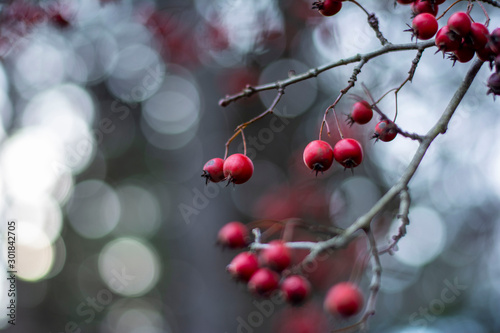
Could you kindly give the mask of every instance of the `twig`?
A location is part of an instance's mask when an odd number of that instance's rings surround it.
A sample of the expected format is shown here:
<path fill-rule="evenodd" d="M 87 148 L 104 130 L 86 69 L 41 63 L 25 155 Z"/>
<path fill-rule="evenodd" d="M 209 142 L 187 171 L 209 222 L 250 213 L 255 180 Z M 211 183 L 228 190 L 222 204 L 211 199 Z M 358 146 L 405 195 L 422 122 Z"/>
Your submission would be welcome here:
<path fill-rule="evenodd" d="M 411 161 L 400 178 L 372 207 L 368 212 L 358 218 L 341 234 L 324 241 L 313 243 L 310 254 L 303 260 L 306 262 L 312 261 L 320 253 L 330 248 L 340 248 L 348 244 L 356 235 L 358 231 L 369 227 L 372 220 L 388 204 L 399 194 L 408 187 L 408 184 L 414 175 L 430 145 L 438 135 L 446 132 L 450 120 L 467 91 L 482 65 L 482 61 L 476 60 L 472 65 L 465 77 L 453 96 L 445 110 L 435 125 L 429 131 L 419 145 Z"/>
<path fill-rule="evenodd" d="M 349 1 L 353 3 L 363 10 L 367 16 L 367 20 L 370 26 L 374 31 L 376 35 L 377 39 L 378 38 L 382 45 L 390 44 L 390 43 L 384 36 L 380 30 L 379 26 L 379 22 L 378 19 L 374 13 L 370 13 L 360 4 L 356 1 L 355 0 L 351 0 Z"/>
<path fill-rule="evenodd" d="M 368 322 L 369 318 L 375 314 L 376 306 L 376 301 L 379 290 L 381 285 L 381 281 L 382 267 L 377 249 L 377 245 L 373 233 L 370 229 L 366 229 L 365 233 L 367 237 L 370 249 L 370 253 L 372 261 L 372 277 L 370 285 L 370 293 L 366 305 L 364 313 L 360 320 L 356 323 L 346 327 L 332 331 L 332 333 L 350 332 L 354 332 L 365 331 L 368 329 Z"/>
<path fill-rule="evenodd" d="M 241 133 L 243 141 L 244 147 L 244 153 L 246 156 L 246 142 L 244 137 L 243 130 L 249 125 L 263 118 L 268 115 L 273 113 L 276 106 L 284 93 L 284 88 L 278 88 L 278 93 L 270 107 L 265 111 L 259 115 L 246 122 L 241 124 L 236 127 L 235 132 L 228 140 L 225 145 L 225 152 L 224 159 L 226 159 L 228 155 L 229 147 L 230 143 Z"/>
<path fill-rule="evenodd" d="M 403 130 L 395 123 L 388 118 L 388 117 L 377 105 L 383 97 L 385 97 L 389 92 L 394 91 L 398 88 L 392 89 L 387 92 L 379 99 L 376 102 L 373 97 L 365 85 L 362 83 L 363 90 L 370 100 L 372 109 L 381 117 L 381 120 L 386 120 L 391 122 L 391 126 L 401 135 L 408 138 L 421 142 L 424 140 L 424 136 L 414 133 L 410 133 Z"/>
<path fill-rule="evenodd" d="M 248 86 L 240 92 L 233 95 L 229 95 L 219 101 L 219 105 L 224 107 L 235 101 L 245 97 L 249 97 L 258 92 L 283 88 L 295 83 L 315 77 L 321 73 L 330 69 L 361 61 L 363 59 L 369 60 L 384 54 L 392 52 L 412 50 L 425 49 L 434 46 L 434 40 L 433 40 L 423 42 L 402 44 L 387 44 L 377 50 L 363 54 L 358 54 L 354 56 L 336 61 L 311 69 L 306 72 L 272 83 L 265 84 L 253 87 L 252 86 Z"/>
<path fill-rule="evenodd" d="M 398 233 L 392 236 L 392 240 L 388 246 L 383 250 L 379 251 L 380 256 L 385 253 L 393 253 L 394 249 L 401 238 L 404 237 L 407 231 L 406 229 L 410 222 L 409 217 L 409 211 L 411 203 L 411 198 L 407 188 L 401 191 L 400 196 L 400 202 L 398 218 L 402 221 L 398 229 Z"/>
<path fill-rule="evenodd" d="M 327 128 L 327 134 L 330 135 L 330 131 L 326 119 L 327 115 L 330 109 L 332 108 L 335 119 L 337 128 L 339 132 L 341 139 L 343 136 L 335 109 L 335 107 L 344 95 L 354 86 L 356 81 L 357 81 L 357 77 L 361 71 L 362 67 L 366 64 L 368 60 L 362 58 L 358 65 L 354 68 L 351 76 L 348 81 L 348 85 L 343 89 L 341 90 L 339 95 L 334 102 L 334 103 L 327 107 L 324 114 L 322 122 L 320 128 L 319 139 L 321 140 L 323 128 L 326 124 Z"/>
<path fill-rule="evenodd" d="M 479 0 L 482 2 L 487 3 L 495 7 L 500 8 L 500 2 L 499 2 L 495 0 Z"/>
<path fill-rule="evenodd" d="M 407 82 L 411 82 L 413 79 L 416 69 L 421 58 L 424 50 L 423 49 L 419 49 L 415 57 L 412 61 L 412 65 L 408 73 L 408 77 L 403 82 L 394 92 L 395 96 L 395 114 L 393 122 L 394 121 L 395 122 L 398 112 L 398 94 L 399 92 Z"/>
<path fill-rule="evenodd" d="M 463 0 L 457 0 L 453 3 L 445 10 L 443 12 L 440 16 L 436 18 L 438 20 L 442 18 L 451 8 L 462 1 L 465 1 Z"/>
<path fill-rule="evenodd" d="M 381 280 L 382 268 L 378 252 L 375 238 L 371 229 L 367 229 L 366 232 L 370 247 L 372 256 L 372 279 L 370 285 L 370 294 L 367 303 L 365 311 L 360 323 L 362 330 L 367 329 L 368 325 L 368 320 L 371 316 L 375 314 L 376 304 L 377 295 L 381 285 Z"/>

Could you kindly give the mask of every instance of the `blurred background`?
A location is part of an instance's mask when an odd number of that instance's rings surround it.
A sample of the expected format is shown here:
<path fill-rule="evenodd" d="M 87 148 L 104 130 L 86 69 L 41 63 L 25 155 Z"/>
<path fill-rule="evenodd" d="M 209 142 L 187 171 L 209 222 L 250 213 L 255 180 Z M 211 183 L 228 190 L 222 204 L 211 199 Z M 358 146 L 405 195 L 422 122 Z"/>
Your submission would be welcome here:
<path fill-rule="evenodd" d="M 263 112 L 277 94 L 272 90 L 221 108 L 218 100 L 251 84 L 272 82 L 323 64 L 380 47 L 361 10 L 348 2 L 337 16 L 324 18 L 311 8 L 311 1 L 241 0 L 13 1 L 0 1 L 0 204 L 3 252 L 7 257 L 6 233 L 8 220 L 16 220 L 17 309 L 16 326 L 9 325 L 5 310 L 0 315 L 0 328 L 17 332 L 175 333 L 180 332 L 323 332 L 355 322 L 326 316 L 321 307 L 324 292 L 333 284 L 354 276 L 368 248 L 362 237 L 309 270 L 315 292 L 310 302 L 301 308 L 291 308 L 279 302 L 252 298 L 243 285 L 233 282 L 224 269 L 237 252 L 215 247 L 217 232 L 226 222 L 297 217 L 309 223 L 345 227 L 369 209 L 398 178 L 415 152 L 416 143 L 400 137 L 388 143 L 371 140 L 376 119 L 364 126 L 343 127 L 345 136 L 356 138 L 364 145 L 365 161 L 352 174 L 337 166 L 315 178 L 302 163 L 302 151 L 309 141 L 316 139 L 325 108 L 333 102 L 352 74 L 353 65 L 340 67 L 287 88 L 274 114 L 248 127 L 245 133 L 256 173 L 248 183 L 234 187 L 210 183 L 207 187 L 200 176 L 204 162 L 224 155 L 224 145 L 236 126 Z M 484 65 L 455 115 L 446 134 L 435 141 L 409 186 L 412 199 L 408 232 L 394 255 L 382 255 L 383 272 L 376 316 L 369 320 L 372 332 L 500 332 L 500 238 L 499 215 L 500 177 L 499 104 L 485 91 L 490 69 Z M 409 132 L 425 133 L 437 121 L 470 64 L 455 64 L 430 49 L 424 53 L 413 82 L 404 87 L 399 96 L 398 125 Z M 358 77 L 377 98 L 406 79 L 415 51 L 388 54 L 370 61 Z M 410 34 L 403 31 L 411 20 L 410 6 L 396 6 L 389 0 L 367 3 L 367 9 L 377 14 L 382 32 L 393 43 L 410 43 Z M 400 224 L 397 218 L 397 201 L 373 221 L 379 246 L 387 245 Z M 0 304 L 9 304 L 7 267 L 0 271 Z M 342 123 L 355 100 L 347 96 L 337 106 Z M 366 296 L 371 275 L 362 265 L 357 277 Z M 391 94 L 378 105 L 390 117 L 394 116 L 394 99 Z M 498 9 L 484 4 L 491 18 L 490 30 L 500 25 Z M 314 240 L 319 236 L 303 229 L 294 232 L 294 239 Z M 324 139 L 333 144 L 340 139 L 330 114 L 331 137 Z M 476 5 L 471 14 L 478 22 L 485 22 L 483 11 Z M 230 153 L 244 151 L 239 137 L 230 146 Z M 358 83 L 350 92 L 366 97 Z"/>

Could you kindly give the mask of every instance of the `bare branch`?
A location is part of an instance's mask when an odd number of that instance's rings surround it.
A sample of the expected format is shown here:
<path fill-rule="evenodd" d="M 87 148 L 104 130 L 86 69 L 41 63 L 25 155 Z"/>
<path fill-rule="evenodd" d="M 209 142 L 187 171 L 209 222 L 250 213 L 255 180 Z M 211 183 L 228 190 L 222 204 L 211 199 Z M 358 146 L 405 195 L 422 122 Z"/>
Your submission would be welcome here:
<path fill-rule="evenodd" d="M 420 144 L 411 161 L 396 184 L 395 184 L 376 202 L 368 212 L 361 216 L 342 233 L 328 240 L 316 243 L 311 249 L 310 254 L 303 260 L 306 262 L 312 261 L 320 253 L 330 248 L 334 249 L 342 247 L 348 244 L 356 235 L 357 231 L 368 228 L 373 218 L 384 209 L 384 207 L 396 197 L 400 193 L 408 187 L 408 184 L 414 175 L 430 145 L 439 134 L 445 133 L 450 120 L 467 91 L 482 65 L 482 61 L 476 60 L 471 67 L 438 121 L 429 131 Z"/>
<path fill-rule="evenodd" d="M 398 233 L 392 236 L 392 240 L 387 248 L 378 252 L 381 255 L 385 253 L 390 253 L 391 255 L 399 240 L 406 235 L 406 229 L 410 222 L 409 217 L 409 211 L 411 203 L 411 198 L 407 188 L 401 191 L 400 196 L 400 202 L 398 218 L 402 221 L 398 229 Z"/>
<path fill-rule="evenodd" d="M 284 88 L 279 88 L 276 96 L 273 102 L 269 108 L 265 111 L 259 115 L 246 122 L 241 124 L 236 127 L 235 132 L 228 140 L 225 145 L 225 152 L 224 159 L 226 159 L 228 155 L 229 147 L 231 143 L 237 136 L 241 134 L 242 136 L 244 147 L 244 153 L 246 156 L 246 141 L 244 136 L 243 131 L 247 126 L 263 118 L 268 115 L 273 113 L 276 106 L 284 93 Z"/>
<path fill-rule="evenodd" d="M 500 2 L 499 2 L 495 0 L 479 0 L 482 2 L 487 3 L 495 7 L 500 8 Z"/>
<path fill-rule="evenodd" d="M 358 54 L 354 56 L 336 61 L 311 69 L 306 72 L 272 83 L 265 84 L 253 87 L 252 86 L 248 86 L 240 92 L 233 95 L 229 95 L 219 101 L 219 105 L 224 107 L 235 101 L 245 97 L 249 97 L 258 92 L 283 88 L 287 87 L 289 85 L 315 77 L 321 73 L 330 69 L 353 63 L 360 62 L 363 58 L 367 61 L 387 53 L 401 51 L 425 49 L 434 46 L 434 40 L 417 43 L 397 44 L 387 44 L 377 50 L 363 54 Z"/>
<path fill-rule="evenodd" d="M 370 317 L 375 314 L 376 300 L 381 283 L 382 268 L 378 252 L 376 241 L 372 231 L 369 228 L 366 233 L 369 243 L 372 257 L 372 279 L 370 285 L 370 293 L 364 314 L 361 320 L 361 325 L 363 330 L 368 328 L 367 322 Z"/>

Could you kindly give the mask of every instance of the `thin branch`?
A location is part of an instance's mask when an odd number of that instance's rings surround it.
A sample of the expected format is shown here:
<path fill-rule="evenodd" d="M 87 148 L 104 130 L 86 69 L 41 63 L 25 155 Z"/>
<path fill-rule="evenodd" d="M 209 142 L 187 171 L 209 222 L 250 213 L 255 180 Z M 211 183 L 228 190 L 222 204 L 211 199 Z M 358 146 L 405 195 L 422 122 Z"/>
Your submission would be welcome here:
<path fill-rule="evenodd" d="M 500 8 L 500 2 L 499 2 L 495 0 L 479 0 L 482 2 L 487 3 L 495 7 Z"/>
<path fill-rule="evenodd" d="M 398 229 L 398 233 L 392 236 L 392 240 L 390 244 L 383 250 L 379 251 L 380 256 L 385 253 L 389 253 L 392 254 L 397 244 L 401 238 L 405 236 L 407 231 L 407 227 L 410 223 L 409 216 L 409 211 L 411 203 L 411 198 L 407 188 L 401 191 L 400 196 L 400 202 L 398 218 L 402 221 Z"/>
<path fill-rule="evenodd" d="M 401 135 L 408 138 L 421 142 L 424 140 L 424 136 L 414 133 L 410 133 L 403 130 L 395 123 L 389 119 L 387 115 L 377 106 L 377 103 L 390 92 L 396 89 L 392 89 L 387 92 L 379 99 L 375 101 L 372 95 L 365 85 L 362 82 L 362 87 L 365 93 L 371 101 L 371 107 L 381 118 L 381 120 L 385 120 L 389 121 L 392 127 Z"/>
<path fill-rule="evenodd" d="M 442 18 L 449 10 L 457 4 L 465 0 L 457 0 L 453 3 L 445 10 L 443 12 L 440 16 L 436 18 L 438 20 Z"/>
<path fill-rule="evenodd" d="M 370 26 L 375 32 L 377 37 L 383 46 L 384 45 L 391 44 L 384 36 L 381 31 L 380 31 L 378 18 L 376 17 L 374 13 L 373 13 L 368 16 L 368 22 Z"/>
<path fill-rule="evenodd" d="M 372 256 L 372 279 L 370 285 L 370 294 L 367 303 L 365 311 L 360 323 L 363 330 L 367 329 L 368 325 L 368 319 L 375 314 L 376 304 L 377 295 L 381 285 L 381 281 L 382 267 L 378 253 L 376 241 L 372 232 L 370 228 L 366 232 L 370 247 Z"/>
<path fill-rule="evenodd" d="M 368 241 L 370 249 L 370 253 L 372 261 L 372 277 L 370 285 L 370 293 L 366 305 L 364 313 L 360 320 L 356 323 L 344 328 L 333 330 L 332 333 L 350 332 L 354 332 L 365 331 L 368 329 L 368 322 L 369 318 L 375 314 L 376 306 L 376 301 L 379 290 L 381 285 L 381 281 L 382 267 L 377 249 L 377 245 L 373 233 L 370 228 L 365 231 Z"/>
<path fill-rule="evenodd" d="M 340 248 L 348 244 L 356 235 L 358 231 L 369 227 L 373 218 L 383 210 L 385 206 L 391 202 L 395 197 L 408 187 L 410 181 L 414 175 L 430 145 L 439 134 L 444 134 L 446 131 L 451 118 L 468 90 L 472 82 L 483 64 L 481 60 L 476 60 L 472 65 L 465 77 L 453 96 L 445 110 L 438 121 L 429 131 L 419 145 L 411 161 L 400 178 L 372 207 L 369 211 L 354 221 L 343 233 L 328 240 L 316 243 L 311 249 L 310 254 L 303 260 L 306 262 L 312 261 L 319 254 L 329 248 Z"/>
<path fill-rule="evenodd" d="M 357 1 L 353 0 L 348 0 L 351 2 L 358 6 L 358 7 L 364 11 L 367 16 L 367 19 L 370 26 L 374 31 L 377 37 L 383 46 L 390 43 L 384 36 L 380 30 L 379 26 L 379 22 L 378 19 L 374 13 L 370 13 L 360 4 Z"/>
<path fill-rule="evenodd" d="M 362 58 L 358 65 L 353 69 L 353 73 L 348 81 L 348 85 L 343 89 L 341 90 L 339 95 L 336 99 L 333 104 L 328 107 L 325 112 L 323 118 L 320 128 L 319 138 L 321 140 L 323 128 L 326 124 L 327 128 L 327 134 L 330 135 L 330 131 L 326 119 L 327 115 L 330 109 L 332 108 L 335 119 L 337 128 L 339 132 L 341 138 L 344 138 L 342 133 L 337 115 L 335 111 L 335 107 L 344 95 L 354 86 L 356 81 L 357 81 L 357 77 L 361 71 L 362 67 L 366 64 L 368 60 Z"/>
<path fill-rule="evenodd" d="M 423 42 L 402 44 L 387 44 L 377 50 L 363 54 L 358 54 L 354 56 L 336 61 L 311 69 L 306 72 L 272 83 L 265 84 L 253 87 L 248 85 L 245 89 L 233 95 L 229 95 L 219 101 L 219 105 L 224 107 L 235 101 L 245 97 L 249 97 L 258 92 L 283 88 L 289 85 L 315 77 L 321 73 L 330 69 L 353 63 L 359 62 L 363 59 L 369 60 L 387 53 L 401 51 L 415 50 L 428 48 L 434 46 L 434 40 L 433 40 Z"/>
<path fill-rule="evenodd" d="M 419 49 L 415 57 L 412 61 L 412 65 L 408 73 L 408 77 L 403 82 L 395 91 L 395 112 L 394 121 L 396 120 L 398 112 L 398 101 L 397 97 L 399 92 L 407 82 L 411 82 L 413 79 L 417 67 L 422 56 L 424 50 L 423 49 Z"/>
<path fill-rule="evenodd" d="M 295 241 L 293 242 L 288 242 L 284 243 L 285 246 L 292 249 L 309 249 L 309 250 L 315 247 L 317 243 L 318 242 L 304 241 Z M 250 249 L 253 250 L 260 250 L 265 249 L 269 247 L 269 244 L 265 243 L 255 243 L 255 242 L 250 245 Z"/>
<path fill-rule="evenodd" d="M 246 155 L 246 142 L 244 137 L 243 130 L 249 125 L 263 118 L 268 115 L 273 113 L 276 106 L 284 93 L 284 88 L 278 88 L 278 92 L 273 102 L 269 108 L 265 111 L 259 115 L 246 122 L 241 124 L 236 127 L 235 132 L 228 140 L 225 145 L 225 152 L 224 159 L 226 159 L 228 155 L 229 147 L 231 143 L 237 136 L 241 134 L 242 136 L 244 147 L 244 155 Z"/>

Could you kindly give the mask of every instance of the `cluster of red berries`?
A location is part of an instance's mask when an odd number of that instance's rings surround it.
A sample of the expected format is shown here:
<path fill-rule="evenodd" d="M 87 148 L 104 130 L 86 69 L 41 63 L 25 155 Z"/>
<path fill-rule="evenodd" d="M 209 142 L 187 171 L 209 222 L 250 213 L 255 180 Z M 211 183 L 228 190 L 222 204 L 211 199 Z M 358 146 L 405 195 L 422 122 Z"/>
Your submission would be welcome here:
<path fill-rule="evenodd" d="M 317 9 L 323 16 L 332 16 L 336 14 L 341 10 L 342 6 L 342 2 L 346 0 L 325 0 L 323 1 L 319 1 L 313 2 L 313 9 Z"/>
<path fill-rule="evenodd" d="M 206 178 L 206 184 L 210 181 L 216 183 L 227 179 L 228 183 L 239 184 L 247 182 L 252 176 L 254 169 L 251 159 L 245 155 L 237 153 L 228 157 L 224 160 L 220 158 L 213 158 L 204 164 L 202 177 Z"/>
<path fill-rule="evenodd" d="M 226 268 L 235 280 L 247 283 L 249 291 L 258 297 L 269 297 L 278 290 L 289 305 L 301 305 L 311 296 L 311 285 L 307 278 L 301 275 L 291 274 L 289 269 L 292 262 L 292 254 L 290 250 L 282 240 L 273 240 L 268 243 L 267 247 L 257 252 L 247 251 L 237 254 Z M 329 290 L 324 301 L 324 309 L 332 314 L 348 317 L 359 313 L 363 307 L 363 296 L 358 287 L 350 282 L 343 282 L 335 285 Z M 249 232 L 246 226 L 240 222 L 230 222 L 222 227 L 218 234 L 218 243 L 224 247 L 235 249 L 241 249 L 247 247 L 249 243 Z"/>
<path fill-rule="evenodd" d="M 412 22 L 412 28 L 410 29 L 417 38 L 424 40 L 429 39 L 436 35 L 435 44 L 443 54 L 449 53 L 452 60 L 464 63 L 469 62 L 477 54 L 478 58 L 483 61 L 489 61 L 491 65 L 495 64 L 495 71 L 488 80 L 488 94 L 500 95 L 500 28 L 496 28 L 490 32 L 485 24 L 473 22 L 468 12 L 455 12 L 448 19 L 447 24 L 438 30 L 438 23 L 436 17 L 438 10 L 438 6 L 446 1 L 444 0 L 396 0 L 401 4 L 411 4 L 411 8 L 415 16 Z"/>
<path fill-rule="evenodd" d="M 317 173 L 328 170 L 332 165 L 334 160 L 344 167 L 351 169 L 360 165 L 363 159 L 363 150 L 361 145 L 357 140 L 350 138 L 343 138 L 337 142 L 333 148 L 327 142 L 320 140 L 315 140 L 309 143 L 305 148 L 303 154 L 303 160 L 307 167 Z M 373 112 L 371 106 L 367 101 L 361 100 L 353 105 L 351 113 L 347 117 L 347 122 L 351 124 L 357 123 L 362 125 L 367 123 L 373 118 Z M 398 132 L 397 127 L 392 121 L 385 119 L 379 122 L 375 127 L 373 138 L 386 142 L 392 141 L 396 137 Z"/>

